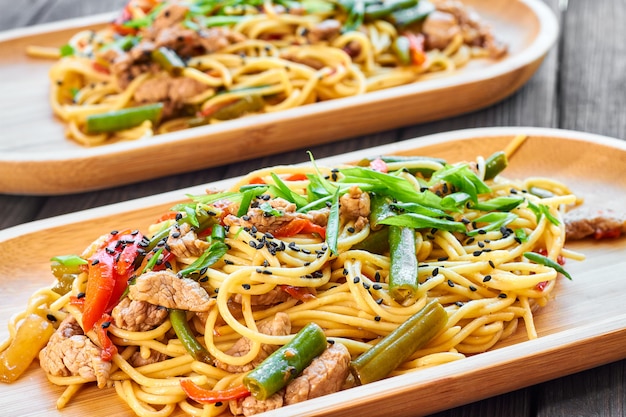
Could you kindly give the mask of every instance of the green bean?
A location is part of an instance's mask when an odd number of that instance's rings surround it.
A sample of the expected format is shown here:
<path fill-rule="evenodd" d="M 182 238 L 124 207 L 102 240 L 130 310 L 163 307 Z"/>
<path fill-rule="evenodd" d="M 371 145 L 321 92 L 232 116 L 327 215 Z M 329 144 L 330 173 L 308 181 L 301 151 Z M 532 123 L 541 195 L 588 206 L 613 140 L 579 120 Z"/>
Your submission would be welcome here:
<path fill-rule="evenodd" d="M 385 378 L 402 363 L 434 337 L 446 325 L 448 317 L 446 312 L 436 300 L 431 300 L 418 312 L 412 316 L 374 346 L 353 360 L 350 365 L 351 371 L 358 384 L 365 384 Z"/>
<path fill-rule="evenodd" d="M 166 47 L 160 47 L 152 51 L 151 56 L 152 60 L 158 64 L 166 71 L 170 74 L 174 76 L 179 76 L 182 72 L 186 66 L 182 59 L 178 56 L 176 52 Z"/>
<path fill-rule="evenodd" d="M 415 232 L 412 228 L 395 226 L 389 226 L 390 267 L 389 276 L 389 291 L 391 296 L 397 301 L 401 303 L 415 296 L 418 291 L 418 263 L 415 248 L 416 243 Z"/>
<path fill-rule="evenodd" d="M 326 349 L 327 341 L 324 332 L 317 324 L 310 322 L 297 333 L 290 342 L 282 346 L 268 357 L 258 366 L 244 377 L 243 382 L 246 387 L 257 400 L 265 400 L 285 386 L 298 375 L 319 355 Z"/>
<path fill-rule="evenodd" d="M 427 0 L 420 0 L 415 6 L 408 8 L 398 10 L 391 13 L 389 20 L 396 26 L 400 28 L 406 27 L 425 19 L 429 14 L 435 10 L 435 6 Z"/>
<path fill-rule="evenodd" d="M 484 179 L 489 180 L 494 178 L 507 167 L 508 161 L 505 153 L 501 151 L 496 152 L 486 159 L 485 164 L 485 170 Z"/>
<path fill-rule="evenodd" d="M 384 18 L 388 16 L 393 12 L 397 10 L 403 9 L 415 6 L 419 2 L 416 0 L 387 0 L 381 3 L 376 3 L 370 4 L 365 7 L 365 11 L 364 15 L 365 19 L 370 21 Z"/>
<path fill-rule="evenodd" d="M 162 103 L 154 103 L 147 105 L 122 109 L 88 116 L 86 120 L 86 130 L 88 134 L 101 133 L 107 133 L 119 131 L 135 127 L 147 120 L 151 121 L 153 125 L 157 125 L 160 121 L 163 105 Z"/>
<path fill-rule="evenodd" d="M 362 241 L 352 247 L 352 249 L 369 251 L 368 252 L 382 255 L 383 254 L 389 251 L 389 227 L 384 227 L 378 230 L 371 231 L 367 237 Z"/>
<path fill-rule="evenodd" d="M 370 213 L 369 218 L 370 226 L 372 230 L 376 230 L 382 227 L 381 222 L 385 219 L 392 216 L 396 215 L 396 213 L 391 207 L 391 198 L 387 196 L 379 194 L 372 194 L 370 198 Z"/>
<path fill-rule="evenodd" d="M 211 116 L 212 117 L 219 120 L 231 120 L 242 116 L 247 113 L 261 110 L 264 106 L 264 102 L 261 96 L 257 94 L 245 96 L 230 104 L 215 111 Z"/>
<path fill-rule="evenodd" d="M 172 309 L 169 313 L 170 321 L 178 339 L 179 339 L 186 350 L 195 360 L 202 362 L 211 364 L 212 360 L 209 353 L 205 347 L 199 343 L 192 331 L 187 320 L 186 313 L 184 310 Z"/>

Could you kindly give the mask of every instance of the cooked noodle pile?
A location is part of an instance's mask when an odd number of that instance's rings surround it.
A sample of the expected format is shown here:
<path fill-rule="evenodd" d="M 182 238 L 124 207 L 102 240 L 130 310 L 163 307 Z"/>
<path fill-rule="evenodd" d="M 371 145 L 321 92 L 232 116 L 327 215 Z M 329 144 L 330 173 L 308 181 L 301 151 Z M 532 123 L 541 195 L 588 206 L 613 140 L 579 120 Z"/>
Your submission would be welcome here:
<path fill-rule="evenodd" d="M 94 145 L 119 140 L 127 140 L 237 118 L 248 114 L 269 113 L 317 102 L 351 96 L 415 82 L 430 76 L 448 74 L 477 58 L 500 58 L 507 49 L 497 41 L 488 26 L 470 9 L 455 1 L 439 1 L 431 3 L 426 0 L 388 1 L 399 4 L 393 14 L 373 14 L 367 9 L 384 3 L 371 0 L 247 1 L 232 0 L 224 2 L 200 0 L 158 2 L 132 0 L 115 22 L 98 31 L 86 30 L 76 34 L 61 50 L 62 57 L 51 68 L 51 103 L 54 113 L 67 124 L 67 135 L 83 145 Z M 154 104 L 161 103 L 162 109 L 141 112 L 121 124 L 106 122 L 106 128 L 89 126 L 88 118 L 108 112 Z M 30 54 L 58 56 L 58 52 L 31 47 Z"/>

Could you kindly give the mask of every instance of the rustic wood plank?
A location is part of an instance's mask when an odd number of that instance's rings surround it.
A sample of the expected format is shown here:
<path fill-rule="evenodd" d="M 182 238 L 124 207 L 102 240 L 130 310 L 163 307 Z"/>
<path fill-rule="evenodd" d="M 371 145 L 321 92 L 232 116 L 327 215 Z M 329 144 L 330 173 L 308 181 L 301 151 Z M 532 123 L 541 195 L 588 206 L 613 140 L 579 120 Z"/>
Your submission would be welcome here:
<path fill-rule="evenodd" d="M 560 88 L 559 101 L 561 109 L 559 126 L 563 128 L 596 133 L 619 138 L 626 139 L 626 81 L 624 77 L 626 70 L 626 46 L 622 40 L 626 35 L 626 28 L 624 24 L 626 17 L 626 6 L 624 1 L 600 0 L 594 2 L 570 1 L 563 25 Z"/>

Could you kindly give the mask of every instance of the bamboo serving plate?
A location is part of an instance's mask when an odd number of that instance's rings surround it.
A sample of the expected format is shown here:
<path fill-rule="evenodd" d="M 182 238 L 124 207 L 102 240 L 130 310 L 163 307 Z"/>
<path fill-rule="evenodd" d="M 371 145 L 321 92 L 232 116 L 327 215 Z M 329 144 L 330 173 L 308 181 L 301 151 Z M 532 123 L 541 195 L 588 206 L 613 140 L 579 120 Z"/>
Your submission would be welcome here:
<path fill-rule="evenodd" d="M 540 0 L 466 0 L 492 27 L 497 36 L 509 46 L 509 54 L 500 60 L 476 60 L 453 74 L 359 96 L 313 104 L 276 113 L 258 115 L 139 140 L 87 148 L 65 138 L 63 124 L 53 116 L 48 99 L 50 61 L 27 57 L 24 50 L 30 45 L 58 47 L 66 43 L 73 34 L 82 29 L 100 27 L 113 18 L 110 14 L 61 22 L 0 33 L 0 119 L 3 131 L 0 135 L 0 193 L 46 195 L 75 193 L 98 189 L 211 167 L 325 143 L 335 140 L 443 118 L 486 107 L 511 95 L 530 79 L 557 38 L 558 24 L 552 11 Z"/>
<path fill-rule="evenodd" d="M 560 276 L 552 301 L 536 313 L 537 340 L 527 341 L 523 327 L 509 339 L 497 345 L 493 350 L 454 362 L 395 377 L 283 408 L 263 415 L 280 417 L 291 416 L 410 416 L 425 415 L 622 359 L 626 357 L 626 311 L 623 306 L 626 290 L 622 284 L 626 263 L 626 237 L 602 241 L 589 240 L 569 243 L 565 247 L 586 254 L 587 260 L 580 262 L 568 261 L 565 267 L 574 279 L 570 281 Z M 321 165 L 333 165 L 385 154 L 438 156 L 450 161 L 473 160 L 479 155 L 485 156 L 502 149 L 518 134 L 528 135 L 528 139 L 514 155 L 504 175 L 510 178 L 525 178 L 531 176 L 547 176 L 564 182 L 590 206 L 617 209 L 626 208 L 626 141 L 578 132 L 549 129 L 516 127 L 465 130 L 428 136 L 317 161 Z M 99 235 L 115 229 L 144 229 L 152 222 L 186 195 L 203 193 L 208 187 L 221 189 L 237 180 L 232 179 L 34 222 L 0 231 L 0 252 L 7 261 L 0 263 L 0 341 L 8 336 L 7 325 L 9 317 L 23 309 L 30 294 L 53 280 L 49 267 L 49 259 L 55 255 L 79 253 Z M 111 389 L 101 390 L 91 386 L 81 391 L 62 412 L 55 410 L 55 401 L 63 390 L 50 383 L 35 363 L 16 384 L 2 385 L 0 400 L 6 415 L 92 416 L 97 417 L 127 416 L 132 414 Z"/>

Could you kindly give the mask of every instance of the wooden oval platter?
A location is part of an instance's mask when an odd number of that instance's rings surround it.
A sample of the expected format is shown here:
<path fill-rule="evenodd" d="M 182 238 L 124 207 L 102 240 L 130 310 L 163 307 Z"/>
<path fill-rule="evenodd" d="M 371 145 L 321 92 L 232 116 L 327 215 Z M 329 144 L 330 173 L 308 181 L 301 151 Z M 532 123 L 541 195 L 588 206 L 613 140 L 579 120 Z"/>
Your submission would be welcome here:
<path fill-rule="evenodd" d="M 540 0 L 466 0 L 484 19 L 509 49 L 508 56 L 496 61 L 486 59 L 476 60 L 452 74 L 354 97 L 318 103 L 270 114 L 263 114 L 138 140 L 87 148 L 65 138 L 63 124 L 53 116 L 48 100 L 50 61 L 28 57 L 24 51 L 30 45 L 58 47 L 66 43 L 71 35 L 82 29 L 99 27 L 112 19 L 110 14 L 9 31 L 0 34 L 0 110 L 3 131 L 0 135 L 0 193 L 50 195 L 83 192 L 226 164 L 236 161 L 269 155 L 378 131 L 449 117 L 488 106 L 510 96 L 531 78 L 558 37 L 558 24 L 553 12 Z"/>
<path fill-rule="evenodd" d="M 626 266 L 626 237 L 601 241 L 590 240 L 567 243 L 566 247 L 584 254 L 587 259 L 580 262 L 568 261 L 565 267 L 574 279 L 560 279 L 551 302 L 536 312 L 537 339 L 528 341 L 523 328 L 491 351 L 454 362 L 425 369 L 279 409 L 267 416 L 351 416 L 358 414 L 373 416 L 410 416 L 425 415 L 625 358 L 626 330 L 626 311 L 623 306 L 626 291 L 621 283 Z M 505 174 L 510 178 L 547 176 L 564 182 L 589 205 L 623 210 L 626 205 L 626 141 L 583 133 L 551 129 L 515 127 L 466 130 L 439 134 L 338 156 L 317 162 L 326 165 L 349 162 L 383 154 L 422 155 L 442 157 L 450 161 L 473 160 L 479 155 L 487 156 L 503 148 L 518 134 L 528 135 L 528 139 L 514 155 Z M 142 229 L 186 195 L 202 193 L 207 187 L 222 188 L 235 181 L 233 179 L 38 221 L 0 231 L 0 251 L 5 261 L 0 264 L 0 340 L 6 339 L 8 318 L 23 309 L 30 294 L 53 279 L 49 271 L 49 259 L 55 255 L 79 252 L 99 235 L 113 229 Z M 63 411 L 55 410 L 55 401 L 63 390 L 50 383 L 35 363 L 17 383 L 1 386 L 0 399 L 5 415 L 95 416 L 124 416 L 132 414 L 112 389 L 99 390 L 93 386 L 82 390 Z"/>

